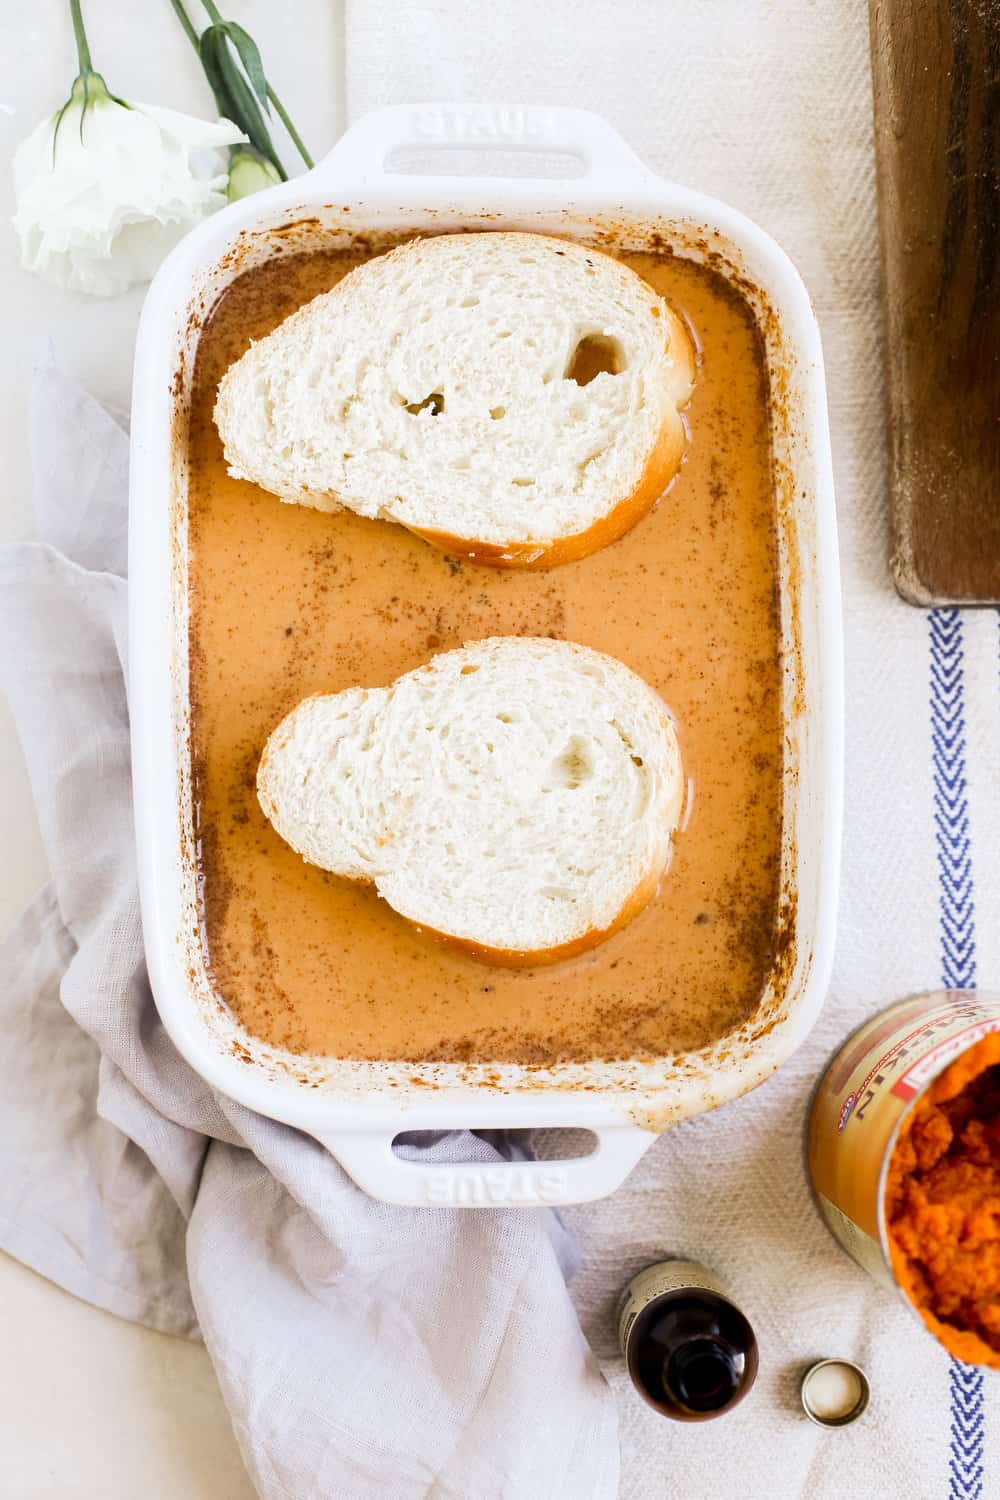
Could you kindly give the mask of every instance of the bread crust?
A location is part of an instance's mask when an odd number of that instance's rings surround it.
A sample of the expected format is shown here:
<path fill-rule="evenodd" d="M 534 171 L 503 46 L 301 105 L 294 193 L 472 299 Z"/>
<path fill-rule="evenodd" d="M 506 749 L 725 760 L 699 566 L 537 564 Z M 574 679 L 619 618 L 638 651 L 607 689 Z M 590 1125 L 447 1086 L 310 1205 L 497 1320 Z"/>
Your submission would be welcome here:
<path fill-rule="evenodd" d="M 594 928 L 567 942 L 550 948 L 535 950 L 518 950 L 495 948 L 436 930 L 402 916 L 421 932 L 449 947 L 462 951 L 482 963 L 499 967 L 522 968 L 550 966 L 576 957 L 601 944 L 628 924 L 644 910 L 656 893 L 661 880 L 669 868 L 670 856 L 668 852 L 666 863 L 651 870 L 639 885 L 635 887 L 616 917 L 607 927 Z"/>
<path fill-rule="evenodd" d="M 412 524 L 390 513 L 391 506 L 381 505 L 378 520 L 400 525 L 451 556 L 480 565 L 503 569 L 545 570 L 578 561 L 615 542 L 641 521 L 665 491 L 682 464 L 687 434 L 678 410 L 687 402 L 694 381 L 696 360 L 693 335 L 682 319 L 652 288 L 645 288 L 652 300 L 652 315 L 662 321 L 664 351 L 673 369 L 666 374 L 663 388 L 664 412 L 659 434 L 645 461 L 641 475 L 630 492 L 613 501 L 611 508 L 581 531 L 544 538 L 519 536 L 511 541 L 498 542 Z M 215 417 L 232 475 L 259 484 L 250 461 L 237 458 L 237 390 L 232 378 L 240 360 L 223 375 L 216 402 Z M 278 480 L 263 485 L 286 502 L 306 505 L 325 513 L 357 510 L 357 497 L 346 498 L 335 488 L 317 488 L 294 483 L 278 488 Z M 481 239 L 516 241 L 531 237 L 562 254 L 563 244 L 597 262 L 606 262 L 631 279 L 641 280 L 613 254 L 556 236 L 499 230 L 483 232 Z M 369 262 L 351 272 L 324 296 L 341 301 L 349 295 L 353 279 L 365 275 Z M 425 242 L 418 237 L 391 250 L 384 259 L 402 262 Z M 308 312 L 309 303 L 285 321 L 290 324 Z"/>
<path fill-rule="evenodd" d="M 587 670 L 585 692 L 600 665 L 624 675 L 609 689 L 603 676 L 595 692 L 622 692 L 626 727 L 610 719 L 617 736 L 610 736 L 616 753 L 642 766 L 648 756 L 659 769 L 655 794 L 649 790 L 625 817 L 642 821 L 642 857 L 628 864 L 628 881 L 608 879 L 601 887 L 602 897 L 596 900 L 589 882 L 595 870 L 572 870 L 582 880 L 581 891 L 587 904 L 562 912 L 557 920 L 511 922 L 504 906 L 493 908 L 486 922 L 453 893 L 466 888 L 457 884 L 444 902 L 427 899 L 422 888 L 406 879 L 406 871 L 420 868 L 412 849 L 397 871 L 392 869 L 391 848 L 400 832 L 398 821 L 412 816 L 409 807 L 400 812 L 397 799 L 372 804 L 381 809 L 374 825 L 365 813 L 350 837 L 324 847 L 313 840 L 310 831 L 324 826 L 326 802 L 299 809 L 281 778 L 288 767 L 281 759 L 293 747 L 297 724 L 306 723 L 306 758 L 299 765 L 325 765 L 326 730 L 313 731 L 317 721 L 308 713 L 309 705 L 341 700 L 342 694 L 315 693 L 300 702 L 273 730 L 261 752 L 256 779 L 259 804 L 277 834 L 306 860 L 345 880 L 371 887 L 402 920 L 437 941 L 484 964 L 513 968 L 545 966 L 567 961 L 599 945 L 633 920 L 652 899 L 670 862 L 674 838 L 681 819 L 685 788 L 673 720 L 655 692 L 619 661 L 571 642 L 541 638 L 495 637 L 442 653 L 395 680 L 394 686 L 432 674 L 439 659 L 453 658 L 450 669 L 440 674 L 450 711 L 460 723 L 465 710 L 451 703 L 452 685 L 491 663 L 509 674 L 511 654 L 516 667 L 523 649 L 547 672 L 556 660 L 561 672 L 575 670 L 574 659 L 594 657 Z M 334 725 L 365 710 L 376 716 L 364 721 L 365 751 L 383 731 L 377 721 L 378 706 L 367 703 L 369 693 L 385 694 L 385 690 L 356 687 L 345 691 L 352 696 L 348 709 L 329 721 Z M 470 891 L 479 890 L 482 872 L 488 867 L 477 851 L 465 876 Z M 358 805 L 358 781 L 346 796 L 339 826 L 354 828 L 352 808 Z M 495 946 L 495 937 L 522 936 L 550 946 Z M 313 783 L 313 795 L 337 797 L 340 774 L 329 786 Z M 389 863 L 383 867 L 381 853 L 361 853 L 366 829 Z M 487 685 L 486 703 L 506 702 L 494 682 Z M 434 708 L 418 696 L 415 700 L 424 718 L 433 718 Z M 384 879 L 403 873 L 403 886 L 385 890 Z M 415 705 L 407 699 L 400 709 L 406 722 Z M 401 700 L 388 696 L 382 709 Z M 630 706 L 634 689 L 645 687 Z M 558 853 L 559 827 L 552 833 Z M 482 845 L 492 859 L 491 840 Z M 489 707 L 489 725 L 493 723 L 493 706 Z M 522 868 L 520 881 L 530 879 Z"/>
<path fill-rule="evenodd" d="M 412 533 L 453 557 L 476 564 L 501 569 L 544 570 L 581 560 L 618 540 L 642 520 L 664 493 L 679 470 L 685 447 L 684 426 L 677 413 L 670 410 L 637 485 L 626 497 L 584 531 L 555 539 L 499 544 L 464 538 L 429 529 L 409 527 Z"/>

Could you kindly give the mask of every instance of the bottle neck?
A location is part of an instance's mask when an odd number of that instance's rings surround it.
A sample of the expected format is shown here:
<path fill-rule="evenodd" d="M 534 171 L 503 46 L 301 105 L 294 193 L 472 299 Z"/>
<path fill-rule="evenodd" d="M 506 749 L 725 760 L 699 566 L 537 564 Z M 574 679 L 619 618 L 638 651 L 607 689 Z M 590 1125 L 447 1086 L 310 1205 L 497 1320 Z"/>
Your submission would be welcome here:
<path fill-rule="evenodd" d="M 733 1401 L 739 1393 L 745 1369 L 745 1360 L 741 1353 L 719 1339 L 694 1337 L 667 1354 L 663 1366 L 663 1380 L 665 1392 L 682 1406 L 693 1413 L 707 1413 L 721 1410 Z"/>

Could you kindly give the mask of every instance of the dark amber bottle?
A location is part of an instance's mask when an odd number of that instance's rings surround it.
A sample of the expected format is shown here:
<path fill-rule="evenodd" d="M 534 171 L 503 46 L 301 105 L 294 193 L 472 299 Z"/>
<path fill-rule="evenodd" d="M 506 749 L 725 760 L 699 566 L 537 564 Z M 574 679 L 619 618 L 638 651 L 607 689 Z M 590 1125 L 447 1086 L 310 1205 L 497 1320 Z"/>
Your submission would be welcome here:
<path fill-rule="evenodd" d="M 741 1401 L 753 1384 L 758 1366 L 757 1342 L 752 1327 L 741 1311 L 727 1298 L 713 1274 L 696 1262 L 672 1260 L 649 1266 L 631 1281 L 623 1293 L 619 1310 L 619 1339 L 630 1377 L 642 1397 L 661 1414 L 682 1421 L 703 1421 L 722 1415 Z"/>

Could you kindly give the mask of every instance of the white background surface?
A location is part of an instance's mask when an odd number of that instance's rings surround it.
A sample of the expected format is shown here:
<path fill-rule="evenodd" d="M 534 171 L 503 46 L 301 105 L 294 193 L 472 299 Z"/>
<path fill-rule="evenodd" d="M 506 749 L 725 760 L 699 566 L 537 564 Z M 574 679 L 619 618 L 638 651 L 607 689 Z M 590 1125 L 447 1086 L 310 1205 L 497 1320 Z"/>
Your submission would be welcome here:
<path fill-rule="evenodd" d="M 0 1254 L 0 1495 L 5 1500 L 212 1500 L 251 1500 L 254 1492 L 245 1474 L 205 1350 L 122 1322 L 74 1299 Z M 16 143 L 64 100 L 77 69 L 67 0 L 35 0 L 29 7 L 5 0 L 0 5 L 0 157 L 0 302 L 4 333 L 0 348 L 0 443 L 4 480 L 0 493 L 0 541 L 32 534 L 27 416 L 31 366 L 50 338 L 59 363 L 120 412 L 128 407 L 134 333 L 142 298 L 141 288 L 112 301 L 94 301 L 63 293 L 21 272 L 9 220 L 14 206 L 8 163 Z M 243 23 L 259 43 L 271 80 L 315 157 L 325 153 L 343 126 L 342 16 L 340 0 L 298 0 L 290 7 L 261 0 L 226 0 L 222 13 Z M 168 0 L 122 5 L 118 0 L 82 0 L 94 62 L 115 93 L 211 117 L 213 101 Z M 46 871 L 24 766 L 6 704 L 0 703 L 0 931 L 4 930 L 43 881 Z M 279 130 L 275 132 L 287 168 L 293 171 L 297 157 Z M 198 0 L 189 0 L 188 11 L 200 26 Z"/>

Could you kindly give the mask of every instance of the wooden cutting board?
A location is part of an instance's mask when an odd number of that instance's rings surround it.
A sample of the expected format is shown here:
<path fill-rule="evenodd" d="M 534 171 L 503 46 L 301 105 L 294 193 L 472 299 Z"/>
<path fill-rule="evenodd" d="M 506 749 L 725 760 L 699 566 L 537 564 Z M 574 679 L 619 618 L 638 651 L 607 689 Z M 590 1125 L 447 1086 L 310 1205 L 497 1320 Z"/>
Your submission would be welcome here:
<path fill-rule="evenodd" d="M 900 594 L 915 604 L 1000 602 L 1000 0 L 870 0 L 876 155 L 886 314 L 886 371 L 891 461 L 892 569 Z"/>

